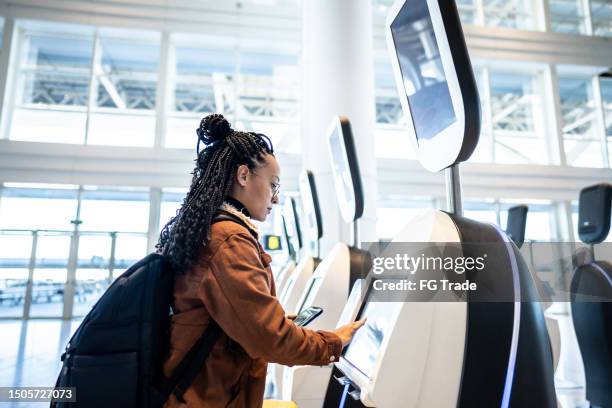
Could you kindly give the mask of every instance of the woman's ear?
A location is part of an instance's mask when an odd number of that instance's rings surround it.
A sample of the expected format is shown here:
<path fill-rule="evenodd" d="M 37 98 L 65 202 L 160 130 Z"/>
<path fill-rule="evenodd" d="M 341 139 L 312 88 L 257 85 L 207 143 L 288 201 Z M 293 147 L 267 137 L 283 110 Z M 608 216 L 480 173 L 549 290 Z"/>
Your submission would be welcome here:
<path fill-rule="evenodd" d="M 236 174 L 236 181 L 240 187 L 246 187 L 247 177 L 250 171 L 248 167 L 248 166 L 243 164 L 238 167 Z"/>

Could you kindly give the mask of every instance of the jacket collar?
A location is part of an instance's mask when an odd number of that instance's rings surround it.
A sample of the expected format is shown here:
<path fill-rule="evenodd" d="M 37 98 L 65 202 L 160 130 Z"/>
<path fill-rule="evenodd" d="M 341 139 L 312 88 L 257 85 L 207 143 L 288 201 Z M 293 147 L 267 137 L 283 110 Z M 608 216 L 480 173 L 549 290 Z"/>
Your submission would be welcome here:
<path fill-rule="evenodd" d="M 224 211 L 240 219 L 249 229 L 253 231 L 257 237 L 259 232 L 257 226 L 253 223 L 251 219 L 244 214 L 231 204 L 226 201 L 221 205 L 220 210 Z"/>

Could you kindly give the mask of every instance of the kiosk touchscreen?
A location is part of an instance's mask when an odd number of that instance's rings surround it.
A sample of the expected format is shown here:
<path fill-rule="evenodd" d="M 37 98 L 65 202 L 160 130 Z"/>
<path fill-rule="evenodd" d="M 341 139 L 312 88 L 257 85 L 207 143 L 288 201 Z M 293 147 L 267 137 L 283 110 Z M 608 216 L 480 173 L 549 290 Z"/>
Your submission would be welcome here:
<path fill-rule="evenodd" d="M 316 269 L 300 299 L 298 312 L 313 306 L 320 307 L 325 311 L 308 327 L 314 330 L 328 329 L 335 327 L 341 315 L 352 286 L 355 282 L 366 274 L 369 267 L 367 252 L 343 243 L 337 243 Z M 337 199 L 341 215 L 347 223 L 354 222 L 362 216 L 364 204 L 361 180 L 350 121 L 345 117 L 335 117 L 328 129 L 328 144 Z M 320 407 L 323 401 L 331 373 L 332 367 L 297 366 L 284 368 L 282 399 L 294 401 L 299 407 Z"/>
<path fill-rule="evenodd" d="M 455 7 L 453 0 L 413 0 L 397 2 L 392 6 L 387 23 L 387 48 L 392 52 L 391 61 L 403 110 L 407 113 L 409 137 L 422 165 L 430 171 L 438 171 L 458 162 L 467 160 L 477 145 L 480 123 L 480 110 L 476 88 L 463 37 L 453 34 L 461 29 L 458 21 L 452 21 Z"/>
<path fill-rule="evenodd" d="M 407 252 L 414 243 L 435 243 L 436 247 L 448 245 L 461 249 L 453 255 L 465 259 L 481 256 L 482 247 L 495 248 L 477 272 L 451 268 L 447 273 L 457 274 L 484 290 L 465 291 L 454 301 L 424 301 L 417 291 L 407 291 L 401 303 L 380 304 L 367 297 L 355 318 L 367 316 L 368 322 L 356 336 L 337 364 L 345 392 L 339 400 L 333 401 L 326 396 L 325 406 L 339 406 L 349 395 L 367 406 L 383 408 L 446 407 L 519 407 L 534 406 L 552 408 L 557 406 L 554 389 L 552 356 L 541 305 L 537 301 L 535 283 L 517 247 L 498 226 L 462 218 L 459 163 L 468 159 L 477 145 L 480 126 L 479 99 L 456 5 L 453 0 L 397 0 L 389 10 L 386 34 L 398 91 L 408 122 L 408 136 L 422 165 L 430 171 L 446 170 L 449 212 L 430 210 L 410 221 L 384 250 L 403 246 Z M 430 273 L 420 267 L 415 273 Z M 352 315 L 346 309 L 342 316 Z"/>

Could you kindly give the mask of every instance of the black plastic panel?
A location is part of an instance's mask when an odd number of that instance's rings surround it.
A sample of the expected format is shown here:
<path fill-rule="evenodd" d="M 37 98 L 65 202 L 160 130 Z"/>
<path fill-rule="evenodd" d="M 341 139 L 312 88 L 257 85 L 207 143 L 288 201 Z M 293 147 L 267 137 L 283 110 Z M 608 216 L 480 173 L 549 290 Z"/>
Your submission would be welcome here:
<path fill-rule="evenodd" d="M 524 242 L 528 209 L 527 205 L 521 205 L 512 207 L 508 211 L 507 224 L 506 229 L 506 233 L 511 240 L 516 244 L 518 248 L 521 248 Z"/>
<path fill-rule="evenodd" d="M 598 243 L 602 242 L 606 239 L 610 229 L 610 223 L 612 200 L 612 185 L 606 183 L 602 183 L 585 188 L 580 192 L 579 205 L 579 209 L 578 230 L 580 239 L 586 243 Z"/>

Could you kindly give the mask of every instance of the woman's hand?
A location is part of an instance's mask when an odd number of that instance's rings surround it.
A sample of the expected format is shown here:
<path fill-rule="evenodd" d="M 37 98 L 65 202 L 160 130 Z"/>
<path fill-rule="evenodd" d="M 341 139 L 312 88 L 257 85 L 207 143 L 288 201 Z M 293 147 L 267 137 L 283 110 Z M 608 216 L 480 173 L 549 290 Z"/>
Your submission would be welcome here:
<path fill-rule="evenodd" d="M 340 327 L 332 332 L 339 336 L 342 342 L 343 348 L 350 342 L 356 331 L 364 325 L 367 319 L 362 319 L 364 320 L 355 321 Z"/>

